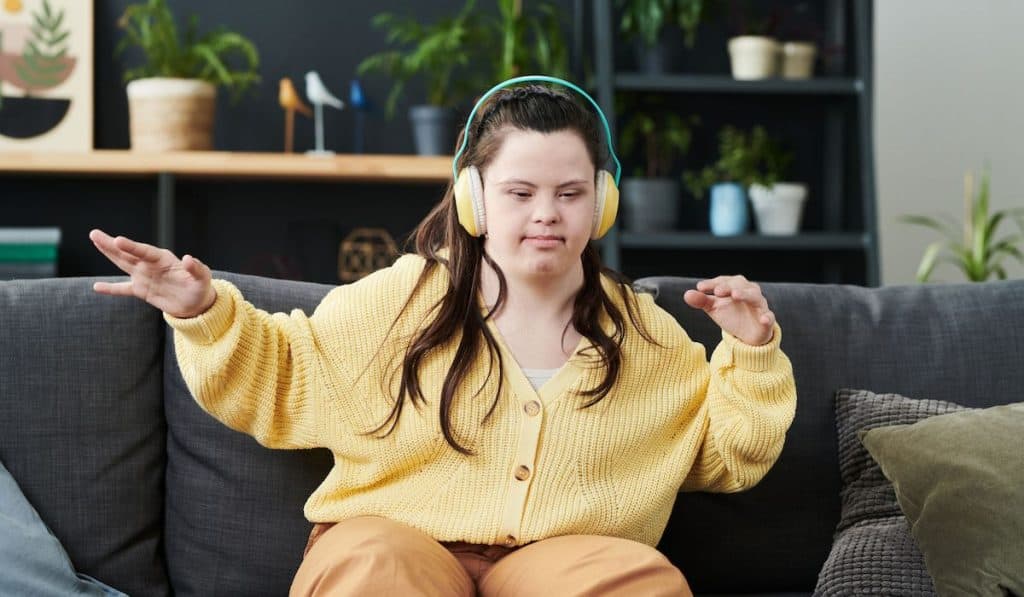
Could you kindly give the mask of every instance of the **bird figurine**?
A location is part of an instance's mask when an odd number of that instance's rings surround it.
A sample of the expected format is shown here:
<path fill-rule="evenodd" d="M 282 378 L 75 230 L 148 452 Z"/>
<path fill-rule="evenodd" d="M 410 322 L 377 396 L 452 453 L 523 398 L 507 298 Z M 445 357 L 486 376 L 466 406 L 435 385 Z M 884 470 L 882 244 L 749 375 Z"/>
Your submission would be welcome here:
<path fill-rule="evenodd" d="M 279 103 L 285 112 L 285 134 L 284 153 L 293 153 L 294 123 L 294 117 L 296 111 L 308 117 L 312 117 L 312 109 L 301 100 L 290 78 L 284 76 L 279 83 Z"/>
<path fill-rule="evenodd" d="M 316 149 L 308 152 L 312 154 L 334 154 L 324 149 L 323 138 L 323 125 L 322 106 L 326 104 L 339 110 L 344 108 L 344 102 L 330 93 L 316 71 L 310 71 L 305 74 L 306 92 L 307 99 L 313 104 L 315 113 L 316 145 Z"/>
<path fill-rule="evenodd" d="M 353 152 L 357 154 L 363 153 L 364 149 L 364 132 L 366 115 L 370 108 L 370 104 L 368 99 L 364 93 L 360 81 L 354 78 L 350 83 L 349 101 L 351 106 L 355 111 L 353 148 Z"/>

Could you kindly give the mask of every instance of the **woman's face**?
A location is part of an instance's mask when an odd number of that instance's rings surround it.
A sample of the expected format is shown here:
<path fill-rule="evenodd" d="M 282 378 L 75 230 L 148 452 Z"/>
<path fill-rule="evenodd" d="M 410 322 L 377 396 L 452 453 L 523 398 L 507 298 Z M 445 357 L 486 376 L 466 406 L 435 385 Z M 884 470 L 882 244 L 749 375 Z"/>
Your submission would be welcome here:
<path fill-rule="evenodd" d="M 482 171 L 487 234 L 485 249 L 507 275 L 522 277 L 559 277 L 580 266 L 580 257 L 590 238 L 593 226 L 595 203 L 595 169 L 581 136 L 570 130 L 547 133 L 509 128 L 498 152 Z"/>

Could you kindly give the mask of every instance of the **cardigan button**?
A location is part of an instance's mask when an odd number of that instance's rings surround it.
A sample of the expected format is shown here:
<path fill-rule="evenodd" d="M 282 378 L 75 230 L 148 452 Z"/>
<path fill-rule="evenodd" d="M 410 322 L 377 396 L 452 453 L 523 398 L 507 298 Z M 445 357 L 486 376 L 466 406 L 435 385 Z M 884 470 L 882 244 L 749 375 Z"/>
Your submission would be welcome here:
<path fill-rule="evenodd" d="M 536 416 L 540 412 L 541 408 L 540 402 L 535 401 L 530 401 L 524 404 L 524 410 L 528 416 Z"/>
<path fill-rule="evenodd" d="M 516 537 L 512 535 L 507 535 L 502 543 L 507 547 L 514 547 L 516 544 Z"/>
<path fill-rule="evenodd" d="M 521 465 L 516 468 L 514 476 L 517 480 L 524 481 L 528 479 L 530 475 L 530 470 L 526 465 Z"/>

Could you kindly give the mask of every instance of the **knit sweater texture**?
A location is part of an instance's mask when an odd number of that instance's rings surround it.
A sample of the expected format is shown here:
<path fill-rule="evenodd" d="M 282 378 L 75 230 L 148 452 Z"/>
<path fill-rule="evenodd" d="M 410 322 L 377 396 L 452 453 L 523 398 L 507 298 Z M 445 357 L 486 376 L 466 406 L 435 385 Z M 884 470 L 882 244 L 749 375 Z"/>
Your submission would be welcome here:
<path fill-rule="evenodd" d="M 488 324 L 500 344 L 504 375 L 495 411 L 484 421 L 500 383 L 484 344 L 454 403 L 452 420 L 455 437 L 475 454 L 461 455 L 443 440 L 439 415 L 440 390 L 458 345 L 458 336 L 427 355 L 419 373 L 427 404 L 416 409 L 407 403 L 394 431 L 385 437 L 372 433 L 389 415 L 400 379 L 396 372 L 411 338 L 434 316 L 432 308 L 449 288 L 445 267 L 435 267 L 398 317 L 426 263 L 419 255 L 405 255 L 392 265 L 357 282 L 332 289 L 310 316 L 300 310 L 271 314 L 253 307 L 229 281 L 214 280 L 217 302 L 202 315 L 187 319 L 164 317 L 175 330 L 174 343 L 181 373 L 199 406 L 227 426 L 250 435 L 267 447 L 289 449 L 324 447 L 332 452 L 335 466 L 305 504 L 304 513 L 311 522 L 332 522 L 363 515 L 381 516 L 410 525 L 441 541 L 518 545 L 564 534 L 591 534 L 620 537 L 656 546 L 664 530 L 679 490 L 734 492 L 749 488 L 761 480 L 778 457 L 795 412 L 796 394 L 791 364 L 779 347 L 782 333 L 777 324 L 770 343 L 751 347 L 724 331 L 709 363 L 703 346 L 691 340 L 675 319 L 645 294 L 637 294 L 640 319 L 660 347 L 649 342 L 632 326 L 612 280 L 601 281 L 627 321 L 620 375 L 610 393 L 592 407 L 580 408 L 589 398 L 578 393 L 597 386 L 605 376 L 585 337 L 565 365 L 538 390 L 534 390 L 492 323 Z M 607 315 L 600 324 L 611 331 Z"/>

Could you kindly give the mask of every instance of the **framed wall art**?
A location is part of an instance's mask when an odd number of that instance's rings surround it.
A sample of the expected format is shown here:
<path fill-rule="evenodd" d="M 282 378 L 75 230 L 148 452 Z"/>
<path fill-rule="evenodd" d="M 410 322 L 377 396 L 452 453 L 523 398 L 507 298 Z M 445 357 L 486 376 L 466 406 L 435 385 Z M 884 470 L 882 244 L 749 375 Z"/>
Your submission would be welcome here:
<path fill-rule="evenodd" d="M 0 151 L 90 151 L 93 145 L 93 9 L 91 0 L 0 0 Z"/>

